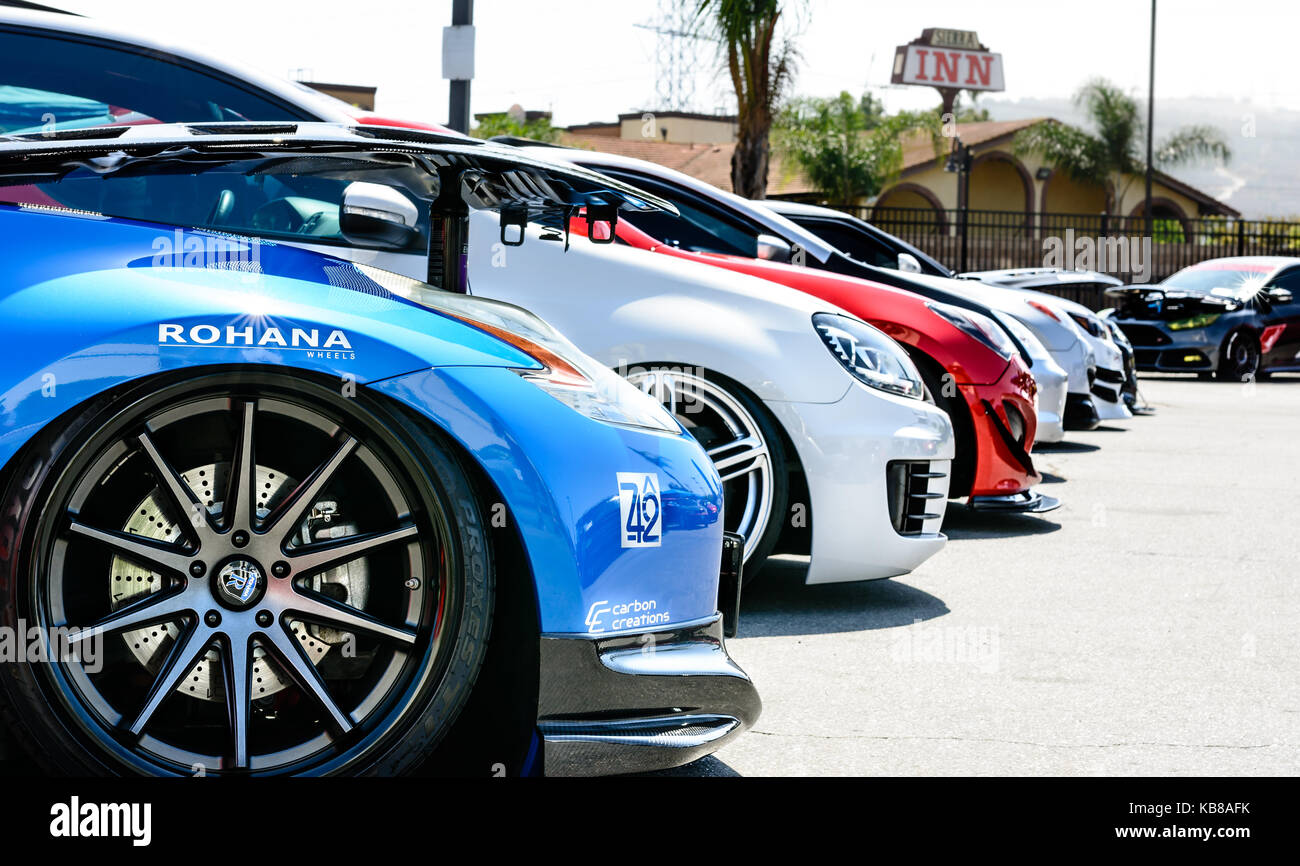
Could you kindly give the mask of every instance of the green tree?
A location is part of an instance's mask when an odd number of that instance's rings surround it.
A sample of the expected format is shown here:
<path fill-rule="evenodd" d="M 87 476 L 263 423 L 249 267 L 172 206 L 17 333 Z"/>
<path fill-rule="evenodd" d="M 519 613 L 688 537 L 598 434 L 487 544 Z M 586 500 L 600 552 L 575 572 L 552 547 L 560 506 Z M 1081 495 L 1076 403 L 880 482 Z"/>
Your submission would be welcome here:
<path fill-rule="evenodd" d="M 1054 121 L 1036 124 L 1017 135 L 1015 149 L 1018 154 L 1039 153 L 1052 165 L 1077 182 L 1104 188 L 1109 181 L 1115 190 L 1114 205 L 1116 213 L 1125 214 L 1124 202 L 1130 187 L 1145 174 L 1146 162 L 1144 157 L 1146 129 L 1137 101 L 1105 79 L 1097 78 L 1086 83 L 1074 96 L 1074 103 L 1084 109 L 1094 132 Z M 1180 128 L 1154 147 L 1154 168 L 1169 168 L 1208 158 L 1225 162 L 1232 156 L 1222 133 L 1212 126 L 1194 125 Z"/>
<path fill-rule="evenodd" d="M 797 54 L 792 42 L 787 39 L 777 43 L 777 30 L 784 11 L 782 0 L 688 0 L 696 5 L 696 24 L 717 41 L 737 99 L 737 139 L 731 162 L 732 191 L 747 198 L 760 199 L 765 198 L 770 156 L 769 138 L 777 107 L 793 76 Z"/>
<path fill-rule="evenodd" d="M 551 143 L 558 141 L 562 130 L 552 125 L 550 117 L 542 117 L 531 120 L 521 120 L 506 113 L 487 115 L 480 119 L 479 124 L 470 130 L 470 136 L 486 139 L 501 135 L 524 138 L 542 142 Z"/>
<path fill-rule="evenodd" d="M 786 103 L 777 115 L 773 136 L 780 152 L 801 169 L 818 191 L 829 200 L 838 203 L 850 203 L 859 198 L 876 195 L 902 171 L 903 141 L 918 131 L 931 137 L 937 155 L 941 151 L 942 127 L 938 111 L 903 112 L 887 117 L 881 103 L 868 93 L 855 100 L 846 90 L 831 98 L 795 98 Z"/>

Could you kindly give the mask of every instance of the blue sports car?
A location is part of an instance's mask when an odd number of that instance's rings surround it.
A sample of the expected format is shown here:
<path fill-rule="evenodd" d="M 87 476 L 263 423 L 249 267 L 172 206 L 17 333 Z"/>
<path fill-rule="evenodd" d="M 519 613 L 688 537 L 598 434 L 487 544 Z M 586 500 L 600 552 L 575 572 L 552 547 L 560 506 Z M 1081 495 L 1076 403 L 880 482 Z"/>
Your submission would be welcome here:
<path fill-rule="evenodd" d="M 15 736 L 47 770 L 72 774 L 386 774 L 406 772 L 593 774 L 672 766 L 709 753 L 751 725 L 761 709 L 753 684 L 724 650 L 739 591 L 739 543 L 723 533 L 721 483 L 706 453 L 656 402 L 587 357 L 541 320 L 511 305 L 431 289 L 427 284 L 272 242 L 29 205 L 0 207 L 0 319 L 6 349 L 0 369 L 0 539 L 0 624 L 26 637 L 0 667 L 0 711 Z"/>

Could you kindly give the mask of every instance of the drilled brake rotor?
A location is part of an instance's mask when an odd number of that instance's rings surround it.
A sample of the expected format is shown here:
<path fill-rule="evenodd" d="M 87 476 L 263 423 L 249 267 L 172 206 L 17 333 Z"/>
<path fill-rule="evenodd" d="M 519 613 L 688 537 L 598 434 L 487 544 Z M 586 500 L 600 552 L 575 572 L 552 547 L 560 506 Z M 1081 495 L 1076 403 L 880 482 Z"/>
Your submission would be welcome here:
<path fill-rule="evenodd" d="M 167 495 L 157 487 L 137 505 L 121 528 L 124 532 L 167 543 L 179 542 L 183 536 L 178 524 L 167 517 Z M 162 575 L 115 555 L 110 566 L 111 607 L 115 610 L 164 588 Z M 363 608 L 368 594 L 368 575 L 365 560 L 357 560 L 310 578 L 313 590 L 354 607 Z M 147 626 L 121 635 L 132 655 L 151 673 L 157 675 L 180 631 L 177 622 Z M 225 700 L 220 655 L 215 648 L 209 650 L 175 689 L 192 698 L 220 702 Z M 225 491 L 229 464 L 206 464 L 182 473 L 181 477 L 214 520 L 219 522 L 223 504 L 216 496 Z M 318 501 L 303 522 L 294 543 L 329 540 L 356 534 L 356 525 L 342 522 L 335 502 Z M 353 639 L 349 633 L 295 620 L 290 628 L 313 664 L 317 666 L 332 648 Z M 257 517 L 264 519 L 297 485 L 296 481 L 273 469 L 259 465 L 256 469 Z M 286 688 L 286 676 L 259 645 L 253 652 L 251 692 L 254 698 L 268 697 Z"/>

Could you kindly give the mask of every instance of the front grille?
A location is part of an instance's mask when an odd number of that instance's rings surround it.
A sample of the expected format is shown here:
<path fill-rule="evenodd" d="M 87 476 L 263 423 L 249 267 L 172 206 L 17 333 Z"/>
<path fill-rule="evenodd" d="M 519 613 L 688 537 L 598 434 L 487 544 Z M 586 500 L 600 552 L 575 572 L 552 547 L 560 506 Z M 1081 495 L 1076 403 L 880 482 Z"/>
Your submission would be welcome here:
<path fill-rule="evenodd" d="M 1096 378 L 1101 381 L 1116 384 L 1120 384 L 1124 382 L 1125 377 L 1123 372 L 1099 367 L 1096 371 Z"/>
<path fill-rule="evenodd" d="M 933 470 L 930 461 L 891 461 L 887 466 L 887 492 L 890 517 L 894 528 L 901 535 L 918 535 L 922 533 L 924 521 L 942 516 L 930 509 L 931 501 L 946 497 L 943 492 L 931 492 L 934 486 L 932 482 L 945 478 L 948 473 Z"/>
<path fill-rule="evenodd" d="M 1135 360 L 1136 366 L 1140 369 L 1148 369 L 1156 367 L 1159 361 L 1160 350 L 1151 349 L 1137 349 L 1135 352 Z"/>
<path fill-rule="evenodd" d="M 1094 385 L 1091 390 L 1094 395 L 1110 403 L 1116 403 L 1121 398 L 1117 389 L 1102 385 Z"/>
<path fill-rule="evenodd" d="M 1171 338 L 1157 327 L 1140 324 L 1121 324 L 1120 326 L 1131 343 L 1135 346 L 1157 346 L 1166 345 L 1172 342 Z"/>
<path fill-rule="evenodd" d="M 1027 426 L 1024 418 L 1017 408 L 1009 402 L 1004 401 L 1003 407 L 1006 414 L 1008 430 L 1017 443 L 1023 446 L 1027 435 Z"/>

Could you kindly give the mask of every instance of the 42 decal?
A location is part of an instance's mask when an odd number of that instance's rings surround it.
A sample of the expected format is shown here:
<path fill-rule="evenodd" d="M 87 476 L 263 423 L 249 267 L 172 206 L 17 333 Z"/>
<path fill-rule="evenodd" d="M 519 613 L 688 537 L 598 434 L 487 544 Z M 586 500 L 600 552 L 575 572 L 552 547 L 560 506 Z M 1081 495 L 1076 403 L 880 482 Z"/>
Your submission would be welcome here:
<path fill-rule="evenodd" d="M 620 534 L 621 546 L 625 548 L 661 546 L 662 538 L 662 507 L 658 477 L 655 473 L 620 473 L 617 477 L 620 512 Z"/>

